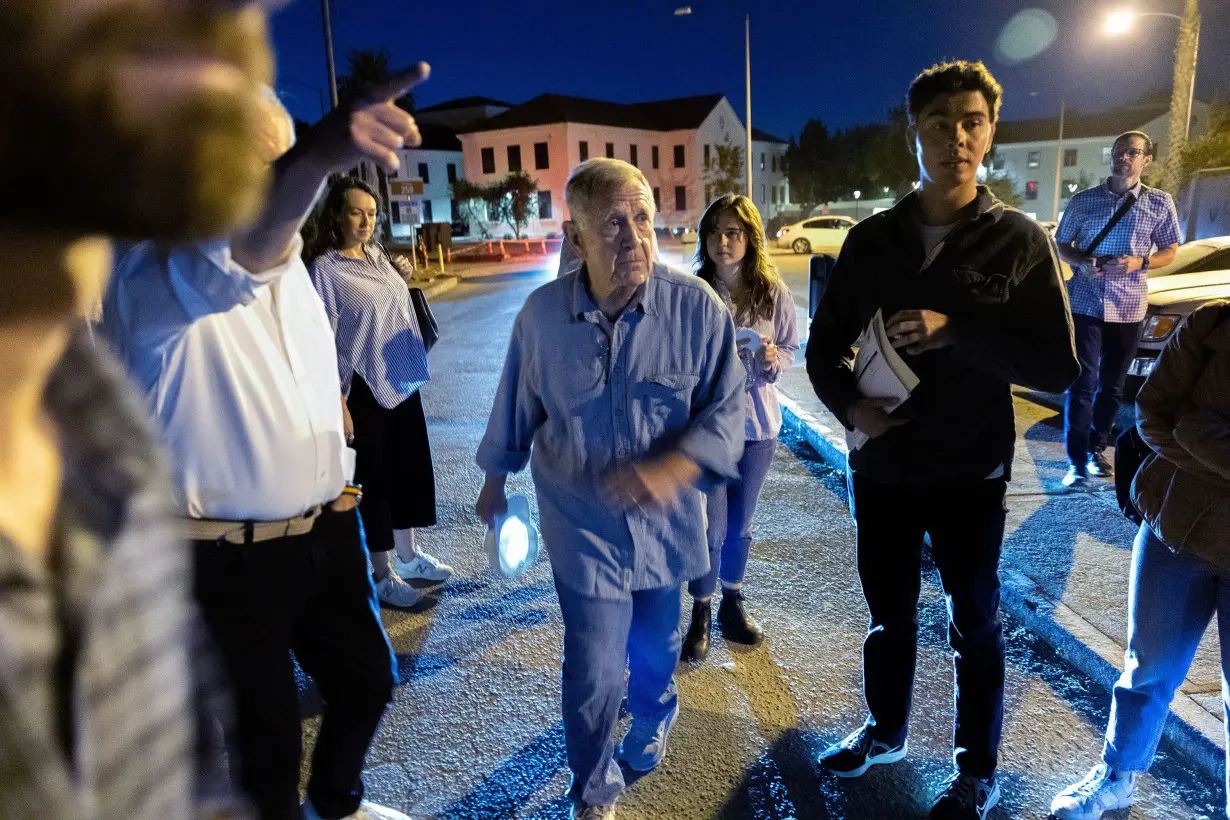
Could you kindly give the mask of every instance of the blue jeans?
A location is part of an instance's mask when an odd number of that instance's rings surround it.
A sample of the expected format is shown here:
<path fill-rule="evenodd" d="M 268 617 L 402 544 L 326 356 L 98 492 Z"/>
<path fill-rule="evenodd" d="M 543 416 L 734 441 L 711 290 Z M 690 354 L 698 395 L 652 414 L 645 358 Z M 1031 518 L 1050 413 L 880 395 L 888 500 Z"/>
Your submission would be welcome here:
<path fill-rule="evenodd" d="M 752 525 L 757 504 L 770 467 L 777 442 L 776 438 L 759 441 L 746 441 L 738 466 L 739 480 L 716 487 L 707 497 L 707 538 L 710 568 L 707 574 L 689 583 L 688 592 L 695 598 L 707 598 L 714 594 L 719 576 L 726 587 L 739 588 L 744 578 L 750 551 Z"/>
<path fill-rule="evenodd" d="M 1174 553 L 1143 524 L 1134 543 L 1129 591 L 1128 640 L 1123 673 L 1114 688 L 1112 705 L 1102 758 L 1110 766 L 1125 771 L 1144 771 L 1151 765 L 1173 697 L 1185 678 L 1199 643 L 1213 615 L 1217 615 L 1221 646 L 1223 710 L 1230 726 L 1230 705 L 1226 704 L 1227 672 L 1230 668 L 1230 577 L 1219 575 L 1214 568 L 1195 559 Z"/>
<path fill-rule="evenodd" d="M 1122 399 L 1127 372 L 1136 351 L 1141 323 L 1114 323 L 1074 313 L 1075 346 L 1081 369 L 1080 375 L 1068 390 L 1065 408 L 1065 438 L 1069 462 L 1084 474 L 1089 453 L 1099 452 L 1112 444 L 1113 428 Z"/>
<path fill-rule="evenodd" d="M 681 648 L 679 587 L 630 592 L 623 600 L 590 599 L 555 581 L 564 623 L 564 654 L 561 682 L 565 746 L 572 780 L 568 796 L 573 800 L 595 805 L 613 805 L 625 786 L 622 774 L 614 758 L 613 736 L 623 695 L 625 666 L 630 672 L 627 685 L 628 710 L 634 718 L 659 722 L 678 704 L 674 672 Z"/>

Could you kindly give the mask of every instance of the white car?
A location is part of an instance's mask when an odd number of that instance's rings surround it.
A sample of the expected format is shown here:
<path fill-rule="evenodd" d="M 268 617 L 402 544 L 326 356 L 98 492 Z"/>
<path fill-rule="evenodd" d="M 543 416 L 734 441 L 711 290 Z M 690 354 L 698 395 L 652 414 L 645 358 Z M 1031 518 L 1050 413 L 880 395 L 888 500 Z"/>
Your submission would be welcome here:
<path fill-rule="evenodd" d="M 835 250 L 840 249 L 850 228 L 856 224 L 856 220 L 846 216 L 830 215 L 810 218 L 782 228 L 776 233 L 776 243 L 778 248 L 788 248 L 799 254 L 811 253 L 813 249 Z"/>

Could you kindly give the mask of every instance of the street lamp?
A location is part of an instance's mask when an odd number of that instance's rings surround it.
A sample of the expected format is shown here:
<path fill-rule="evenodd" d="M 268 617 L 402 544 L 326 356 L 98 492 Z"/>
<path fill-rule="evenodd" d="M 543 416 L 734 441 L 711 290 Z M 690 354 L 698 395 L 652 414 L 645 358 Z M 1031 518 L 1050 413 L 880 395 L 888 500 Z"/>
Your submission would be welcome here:
<path fill-rule="evenodd" d="M 860 217 L 859 201 L 861 197 L 861 190 L 856 190 L 852 193 L 856 203 L 856 221 L 858 221 Z"/>
<path fill-rule="evenodd" d="M 750 14 L 744 14 L 745 32 L 745 122 L 746 196 L 753 200 L 752 145 L 751 83 L 750 64 Z M 692 8 L 688 6 L 675 8 L 674 16 L 686 16 L 692 14 Z"/>
<path fill-rule="evenodd" d="M 1169 128 L 1169 144 L 1164 171 L 1166 186 L 1174 186 L 1178 180 L 1181 147 L 1190 137 L 1199 39 L 1200 19 L 1196 0 L 1186 0 L 1184 13 L 1180 15 L 1169 12 L 1138 11 L 1127 9 L 1115 11 L 1106 18 L 1105 31 L 1111 35 L 1123 35 L 1129 32 L 1138 18 L 1149 17 L 1167 17 L 1178 21 L 1179 29 L 1176 50 Z"/>

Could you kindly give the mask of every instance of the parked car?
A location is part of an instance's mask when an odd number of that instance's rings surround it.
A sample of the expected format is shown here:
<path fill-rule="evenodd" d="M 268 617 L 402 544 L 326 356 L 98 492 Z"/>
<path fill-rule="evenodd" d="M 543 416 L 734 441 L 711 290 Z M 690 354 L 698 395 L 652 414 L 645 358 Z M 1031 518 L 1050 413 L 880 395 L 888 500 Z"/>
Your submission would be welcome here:
<path fill-rule="evenodd" d="M 841 247 L 850 228 L 857 222 L 849 217 L 836 215 L 809 218 L 782 228 L 776 233 L 776 243 L 778 248 L 788 248 L 799 254 L 811 253 L 814 248 L 835 250 Z"/>
<path fill-rule="evenodd" d="M 1174 261 L 1169 265 L 1149 271 L 1147 315 L 1139 337 L 1137 354 L 1130 366 L 1125 396 L 1133 398 L 1155 365 L 1160 352 L 1181 322 L 1196 308 L 1213 299 L 1230 298 L 1230 235 L 1189 242 L 1179 247 Z"/>

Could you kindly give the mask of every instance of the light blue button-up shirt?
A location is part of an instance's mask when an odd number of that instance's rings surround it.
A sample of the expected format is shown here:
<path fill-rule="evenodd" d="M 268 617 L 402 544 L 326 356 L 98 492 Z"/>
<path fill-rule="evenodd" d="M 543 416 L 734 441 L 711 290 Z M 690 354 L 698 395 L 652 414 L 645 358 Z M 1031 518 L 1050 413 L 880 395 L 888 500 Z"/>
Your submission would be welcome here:
<path fill-rule="evenodd" d="M 708 570 L 704 500 L 700 489 L 689 489 L 664 508 L 610 509 L 601 498 L 602 478 L 612 470 L 678 450 L 702 467 L 702 487 L 735 478 L 744 440 L 744 369 L 737 356 L 732 319 L 711 289 L 697 278 L 679 274 L 660 264 L 613 323 L 603 315 L 588 292 L 586 270 L 568 274 L 532 292 L 516 320 L 501 382 L 476 462 L 488 474 L 502 475 L 522 470 L 530 460 L 539 504 L 541 529 L 556 576 L 568 588 L 591 598 L 620 598 L 632 591 L 673 586 L 700 576 Z"/>

